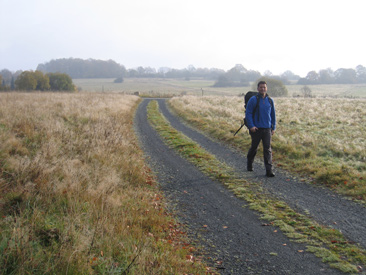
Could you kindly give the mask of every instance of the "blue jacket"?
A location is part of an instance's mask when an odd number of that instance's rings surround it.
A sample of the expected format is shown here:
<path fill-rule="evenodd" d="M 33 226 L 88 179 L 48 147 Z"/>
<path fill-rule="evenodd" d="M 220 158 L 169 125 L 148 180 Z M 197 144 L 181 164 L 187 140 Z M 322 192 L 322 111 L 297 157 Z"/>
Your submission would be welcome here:
<path fill-rule="evenodd" d="M 257 110 L 255 110 L 254 121 L 253 120 L 253 112 L 257 104 L 257 96 L 252 96 L 248 102 L 246 109 L 245 114 L 247 125 L 249 129 L 253 127 L 262 128 L 271 128 L 272 130 L 276 130 L 276 117 L 274 104 L 273 99 L 271 99 L 273 103 L 273 109 L 268 97 L 267 95 L 264 99 L 260 95 L 259 98 L 260 102 L 258 106 Z"/>

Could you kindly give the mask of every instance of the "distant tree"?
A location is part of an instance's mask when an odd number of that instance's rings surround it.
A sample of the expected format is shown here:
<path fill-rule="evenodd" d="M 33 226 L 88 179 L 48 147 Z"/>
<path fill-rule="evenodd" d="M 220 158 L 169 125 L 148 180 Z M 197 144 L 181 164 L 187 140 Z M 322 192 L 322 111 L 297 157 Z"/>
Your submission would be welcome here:
<path fill-rule="evenodd" d="M 86 60 L 75 58 L 64 59 L 60 59 L 52 60 L 44 64 L 39 64 L 36 69 L 46 73 L 58 73 L 56 72 L 64 73 L 68 75 L 73 78 L 112 78 L 120 76 L 120 75 L 125 76 L 127 71 L 126 71 L 125 67 L 119 64 L 112 60 L 108 60 L 106 61 L 102 60 L 88 59 Z"/>
<path fill-rule="evenodd" d="M 285 85 L 287 85 L 291 84 L 288 78 L 287 78 L 283 76 L 272 75 L 270 78 L 279 80 L 280 81 Z"/>
<path fill-rule="evenodd" d="M 33 74 L 37 82 L 36 89 L 37 90 L 41 91 L 45 91 L 50 89 L 49 78 L 48 76 L 43 74 L 42 72 L 37 70 L 38 71 L 33 72 Z"/>
<path fill-rule="evenodd" d="M 184 77 L 185 81 L 190 81 L 191 73 L 188 69 L 186 70 L 185 71 L 185 79 Z"/>
<path fill-rule="evenodd" d="M 357 78 L 356 71 L 353 69 L 348 69 L 340 68 L 334 72 L 335 76 L 335 79 L 336 83 L 343 84 L 352 84 L 357 82 Z"/>
<path fill-rule="evenodd" d="M 241 64 L 237 64 L 237 65 L 224 74 L 218 77 L 217 82 L 213 85 L 216 87 L 235 87 L 248 86 L 249 84 L 248 77 L 247 79 L 247 74 L 248 70 L 245 69 Z"/>
<path fill-rule="evenodd" d="M 281 79 L 295 80 L 299 80 L 300 78 L 301 77 L 297 75 L 292 72 L 293 71 L 288 70 L 286 71 L 280 75 Z"/>
<path fill-rule="evenodd" d="M 270 70 L 266 70 L 264 73 L 264 76 L 269 77 L 273 76 L 273 74 Z"/>
<path fill-rule="evenodd" d="M 176 69 L 174 69 L 170 70 L 170 71 L 166 73 L 166 77 L 171 78 L 185 78 L 186 76 L 186 74 L 187 70 L 185 69 L 180 70 Z"/>
<path fill-rule="evenodd" d="M 5 85 L 8 86 L 10 86 L 11 79 L 13 75 L 12 72 L 6 69 L 4 69 L 0 71 L 0 75 L 1 75 L 3 80 L 5 81 Z"/>
<path fill-rule="evenodd" d="M 217 80 L 220 75 L 225 74 L 225 71 L 220 69 L 210 68 L 212 69 L 204 68 L 197 68 L 196 71 L 192 72 L 191 73 L 192 76 L 205 78 L 206 79 Z"/>
<path fill-rule="evenodd" d="M 157 72 L 155 68 L 148 67 L 146 67 L 144 68 L 145 72 L 145 76 L 148 77 L 156 77 L 154 76 L 158 73 Z"/>
<path fill-rule="evenodd" d="M 131 77 L 138 77 L 139 75 L 138 71 L 134 69 L 129 69 L 128 72 L 128 76 Z"/>
<path fill-rule="evenodd" d="M 236 66 L 229 70 L 226 74 L 227 77 L 232 83 L 237 82 L 237 83 L 241 81 L 243 78 L 244 74 L 242 72 L 243 69 L 238 65 L 236 65 Z"/>
<path fill-rule="evenodd" d="M 315 71 L 311 71 L 307 74 L 306 78 L 309 82 L 309 84 L 318 84 L 319 82 L 319 76 L 317 72 Z"/>
<path fill-rule="evenodd" d="M 2 75 L 0 75 L 0 83 L 1 83 L 0 87 L 0 91 L 2 91 L 4 88 L 3 82 Z"/>
<path fill-rule="evenodd" d="M 31 71 L 23 71 L 18 77 L 15 82 L 15 84 L 18 90 L 23 90 L 28 91 L 35 90 L 37 86 L 37 80 L 33 72 Z"/>
<path fill-rule="evenodd" d="M 12 75 L 10 88 L 13 92 L 15 89 L 15 83 L 14 76 L 13 77 Z"/>
<path fill-rule="evenodd" d="M 277 97 L 281 97 L 286 96 L 288 95 L 288 91 L 285 85 L 279 80 L 264 76 L 264 77 L 259 78 L 258 80 L 254 82 L 252 86 L 252 90 L 257 90 L 257 86 L 258 82 L 263 80 L 266 81 L 268 89 L 268 93 L 270 96 Z"/>
<path fill-rule="evenodd" d="M 319 74 L 319 76 L 318 80 L 319 84 L 331 84 L 335 82 L 334 73 L 329 67 L 328 69 L 320 70 L 318 76 Z"/>
<path fill-rule="evenodd" d="M 237 71 L 244 74 L 248 72 L 248 70 L 241 64 L 236 64 L 234 68 L 232 68 L 237 70 L 235 71 Z"/>
<path fill-rule="evenodd" d="M 245 74 L 246 75 L 246 79 L 249 81 L 254 81 L 259 78 L 261 77 L 261 73 L 257 71 L 252 70 L 248 70 Z"/>
<path fill-rule="evenodd" d="M 169 72 L 170 70 L 171 72 L 171 68 L 167 67 L 161 67 L 158 69 L 158 73 L 164 76 L 165 76 L 165 74 Z"/>
<path fill-rule="evenodd" d="M 137 68 L 138 76 L 142 77 L 142 75 L 143 77 L 145 73 L 145 69 L 141 66 Z"/>
<path fill-rule="evenodd" d="M 357 82 L 360 83 L 366 83 L 366 68 L 363 66 L 362 65 L 358 65 L 356 68 L 356 72 Z"/>
<path fill-rule="evenodd" d="M 319 76 L 317 72 L 315 71 L 310 71 L 305 78 L 301 78 L 299 79 L 297 84 L 303 84 L 307 85 L 312 84 L 319 84 Z"/>
<path fill-rule="evenodd" d="M 196 70 L 196 69 L 193 65 L 189 65 L 187 68 L 187 70 L 191 72 L 195 72 Z"/>
<path fill-rule="evenodd" d="M 303 86 L 300 90 L 304 97 L 311 97 L 312 93 L 312 91 L 309 87 L 305 85 L 306 86 Z"/>
<path fill-rule="evenodd" d="M 13 75 L 15 79 L 15 80 L 20 76 L 23 71 L 21 70 L 19 70 L 14 73 L 13 74 Z"/>
<path fill-rule="evenodd" d="M 48 73 L 47 75 L 49 78 L 50 89 L 54 91 L 76 91 L 76 88 L 72 81 L 72 79 L 69 75 L 62 73 Z"/>

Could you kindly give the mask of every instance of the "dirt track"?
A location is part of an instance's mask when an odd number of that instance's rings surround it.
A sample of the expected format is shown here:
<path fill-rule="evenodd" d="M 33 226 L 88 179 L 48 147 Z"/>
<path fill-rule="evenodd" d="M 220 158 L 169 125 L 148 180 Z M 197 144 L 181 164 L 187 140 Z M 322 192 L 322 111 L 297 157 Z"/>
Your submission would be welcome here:
<path fill-rule="evenodd" d="M 187 225 L 187 230 L 190 236 L 197 241 L 197 245 L 201 245 L 204 249 L 207 261 L 216 266 L 221 274 L 341 274 L 338 270 L 332 269 L 312 254 L 305 252 L 306 244 L 291 243 L 289 239 L 273 226 L 263 226 L 266 221 L 260 220 L 257 213 L 247 208 L 245 201 L 238 199 L 220 183 L 210 180 L 195 167 L 179 156 L 171 149 L 167 147 L 147 121 L 146 109 L 149 99 L 145 99 L 138 107 L 135 118 L 135 126 L 143 149 L 148 157 L 149 163 L 156 174 L 165 194 L 173 206 L 181 222 Z M 245 155 L 244 155 L 210 139 L 185 125 L 166 108 L 165 100 L 159 99 L 159 106 L 164 115 L 176 129 L 184 133 L 218 158 L 236 169 L 246 178 L 251 181 L 260 181 L 269 192 L 285 201 L 297 211 L 310 213 L 313 217 L 318 222 L 341 230 L 349 239 L 366 247 L 366 238 L 364 234 L 366 209 L 324 189 L 298 181 L 294 178 L 283 172 L 277 170 L 275 178 L 265 178 L 264 169 L 260 161 L 254 165 L 255 171 L 251 173 L 245 171 Z"/>

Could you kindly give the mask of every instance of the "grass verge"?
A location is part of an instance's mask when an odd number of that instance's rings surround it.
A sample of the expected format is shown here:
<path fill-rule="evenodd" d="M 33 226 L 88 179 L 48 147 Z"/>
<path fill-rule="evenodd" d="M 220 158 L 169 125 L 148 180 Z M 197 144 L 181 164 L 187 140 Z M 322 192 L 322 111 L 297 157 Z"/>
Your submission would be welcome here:
<path fill-rule="evenodd" d="M 0 274 L 186 274 L 204 274 L 208 271 L 200 261 L 193 261 L 192 254 L 194 249 L 189 243 L 179 224 L 166 212 L 164 199 L 149 169 L 144 162 L 143 152 L 139 149 L 132 123 L 134 111 L 138 103 L 139 97 L 114 94 L 18 93 L 1 93 L 0 101 Z"/>
<path fill-rule="evenodd" d="M 315 222 L 311 218 L 296 212 L 285 203 L 276 199 L 270 197 L 262 192 L 260 185 L 247 182 L 236 175 L 231 168 L 220 162 L 212 155 L 190 139 L 174 129 L 166 120 L 160 112 L 156 101 L 152 101 L 148 106 L 148 117 L 165 142 L 170 146 L 175 149 L 185 158 L 194 164 L 205 174 L 211 178 L 219 181 L 225 185 L 239 197 L 247 201 L 252 209 L 257 211 L 261 214 L 261 218 L 265 220 L 271 225 L 279 227 L 280 230 L 293 241 L 306 244 L 308 251 L 313 253 L 334 268 L 339 269 L 344 272 L 357 273 L 362 266 L 366 264 L 366 251 L 356 245 L 351 243 L 337 230 L 323 226 Z"/>

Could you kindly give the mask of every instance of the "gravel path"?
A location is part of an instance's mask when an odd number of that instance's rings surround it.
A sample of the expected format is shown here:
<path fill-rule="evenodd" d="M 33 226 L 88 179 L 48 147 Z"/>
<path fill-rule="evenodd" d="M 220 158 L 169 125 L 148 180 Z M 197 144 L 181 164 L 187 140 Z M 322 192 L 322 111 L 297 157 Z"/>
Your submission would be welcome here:
<path fill-rule="evenodd" d="M 341 272 L 330 268 L 311 253 L 305 252 L 305 245 L 290 242 L 287 237 L 273 226 L 264 226 L 264 221 L 260 220 L 258 214 L 247 207 L 245 201 L 237 198 L 226 188 L 218 182 L 212 181 L 204 175 L 195 167 L 179 156 L 176 152 L 165 145 L 159 136 L 147 121 L 146 107 L 150 99 L 145 99 L 138 107 L 135 118 L 135 128 L 140 140 L 141 145 L 147 156 L 149 163 L 156 174 L 166 196 L 172 204 L 180 221 L 187 225 L 188 234 L 204 248 L 206 260 L 216 267 L 221 274 L 341 274 Z M 158 99 L 159 105 L 161 110 L 172 126 L 191 138 L 220 159 L 233 167 L 249 180 L 263 182 L 263 186 L 297 210 L 310 212 L 314 219 L 321 223 L 339 229 L 350 239 L 365 246 L 366 240 L 362 233 L 366 224 L 363 218 L 366 213 L 365 208 L 351 202 L 324 189 L 301 182 L 283 172 L 277 170 L 275 178 L 267 179 L 264 175 L 264 166 L 260 163 L 255 163 L 254 167 L 255 171 L 251 173 L 245 171 L 245 156 L 226 146 L 210 139 L 185 125 L 168 110 L 163 99 Z"/>

